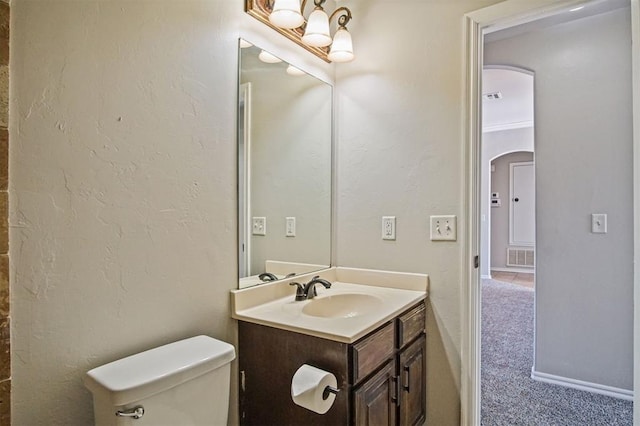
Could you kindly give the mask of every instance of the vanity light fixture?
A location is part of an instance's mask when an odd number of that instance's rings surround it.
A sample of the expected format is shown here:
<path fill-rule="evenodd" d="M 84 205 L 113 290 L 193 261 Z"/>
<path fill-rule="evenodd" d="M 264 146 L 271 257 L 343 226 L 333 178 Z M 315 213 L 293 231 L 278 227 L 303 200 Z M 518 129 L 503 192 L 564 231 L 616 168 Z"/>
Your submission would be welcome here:
<path fill-rule="evenodd" d="M 340 63 L 352 61 L 354 57 L 352 40 L 351 35 L 347 30 L 345 26 L 341 24 L 344 15 L 339 18 L 339 27 L 334 36 L 333 39 L 328 57 L 331 61 Z"/>
<path fill-rule="evenodd" d="M 315 7 L 307 19 L 303 16 L 307 0 L 245 0 L 247 12 L 301 45 L 328 62 L 347 62 L 354 59 L 352 37 L 346 27 L 352 16 L 351 12 L 346 6 L 339 7 L 328 16 L 323 7 L 326 0 L 314 0 Z M 332 38 L 330 31 L 330 23 L 334 17 L 338 18 L 338 29 Z"/>
<path fill-rule="evenodd" d="M 290 29 L 294 29 L 303 25 L 305 21 L 304 17 L 301 13 L 301 7 L 300 0 L 276 0 L 273 5 L 273 8 L 269 16 L 269 21 L 274 25 L 281 28 Z"/>
<path fill-rule="evenodd" d="M 263 62 L 272 64 L 274 63 L 278 63 L 283 61 L 279 58 L 268 52 L 264 50 L 263 50 L 259 53 L 258 58 Z"/>
<path fill-rule="evenodd" d="M 332 42 L 329 26 L 329 17 L 322 7 L 324 0 L 314 0 L 315 8 L 309 16 L 302 39 L 303 42 L 311 46 L 318 47 L 324 47 L 329 46 Z"/>

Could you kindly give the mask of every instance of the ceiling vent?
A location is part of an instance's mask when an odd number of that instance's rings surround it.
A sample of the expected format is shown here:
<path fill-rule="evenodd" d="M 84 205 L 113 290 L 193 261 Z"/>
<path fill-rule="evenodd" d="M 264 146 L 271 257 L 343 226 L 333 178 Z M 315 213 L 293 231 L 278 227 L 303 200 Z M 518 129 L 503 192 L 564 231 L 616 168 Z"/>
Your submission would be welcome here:
<path fill-rule="evenodd" d="M 483 99 L 486 100 L 491 100 L 502 99 L 503 96 L 501 92 L 495 92 L 493 93 L 488 93 L 483 95 Z"/>

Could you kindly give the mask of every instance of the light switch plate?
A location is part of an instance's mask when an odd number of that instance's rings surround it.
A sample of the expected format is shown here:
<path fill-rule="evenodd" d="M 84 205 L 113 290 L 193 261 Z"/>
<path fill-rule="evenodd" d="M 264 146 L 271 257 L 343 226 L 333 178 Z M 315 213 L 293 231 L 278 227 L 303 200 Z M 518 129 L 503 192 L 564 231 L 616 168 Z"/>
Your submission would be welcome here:
<path fill-rule="evenodd" d="M 382 240 L 396 240 L 396 220 L 395 216 L 382 216 Z"/>
<path fill-rule="evenodd" d="M 285 236 L 288 237 L 295 237 L 296 235 L 296 218 L 294 217 L 286 217 L 285 222 Z"/>
<path fill-rule="evenodd" d="M 439 216 L 430 216 L 430 239 L 433 241 L 457 241 L 457 221 L 455 215 L 441 215 Z"/>
<path fill-rule="evenodd" d="M 252 220 L 252 234 L 255 235 L 265 236 L 266 234 L 266 217 L 253 217 Z"/>
<path fill-rule="evenodd" d="M 592 226 L 591 233 L 607 233 L 607 214 L 591 214 L 592 222 Z"/>

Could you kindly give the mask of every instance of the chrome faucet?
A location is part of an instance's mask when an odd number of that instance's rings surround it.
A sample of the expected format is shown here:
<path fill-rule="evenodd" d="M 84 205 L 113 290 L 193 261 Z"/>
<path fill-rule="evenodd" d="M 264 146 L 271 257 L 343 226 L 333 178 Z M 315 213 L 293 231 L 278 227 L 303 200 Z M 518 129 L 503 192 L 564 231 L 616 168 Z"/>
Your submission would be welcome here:
<path fill-rule="evenodd" d="M 327 289 L 331 287 L 331 283 L 327 280 L 323 279 L 318 276 L 314 276 L 309 282 L 304 285 L 297 282 L 292 282 L 289 284 L 297 286 L 295 300 L 297 301 L 301 301 L 313 299 L 317 294 L 315 287 L 316 284 L 321 284 Z"/>

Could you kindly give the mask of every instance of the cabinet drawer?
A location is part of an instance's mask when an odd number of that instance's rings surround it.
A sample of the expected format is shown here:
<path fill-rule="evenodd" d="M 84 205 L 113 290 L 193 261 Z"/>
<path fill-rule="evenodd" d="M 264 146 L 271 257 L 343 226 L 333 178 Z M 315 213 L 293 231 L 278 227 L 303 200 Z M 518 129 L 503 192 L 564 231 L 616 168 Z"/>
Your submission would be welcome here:
<path fill-rule="evenodd" d="M 394 328 L 393 323 L 389 323 L 381 329 L 373 334 L 354 344 L 352 348 L 353 366 L 353 383 L 356 383 L 380 366 L 388 359 L 392 357 L 394 353 Z"/>
<path fill-rule="evenodd" d="M 424 331 L 425 327 L 426 310 L 424 302 L 412 309 L 399 317 L 398 318 L 398 343 L 397 347 L 401 348 Z"/>

